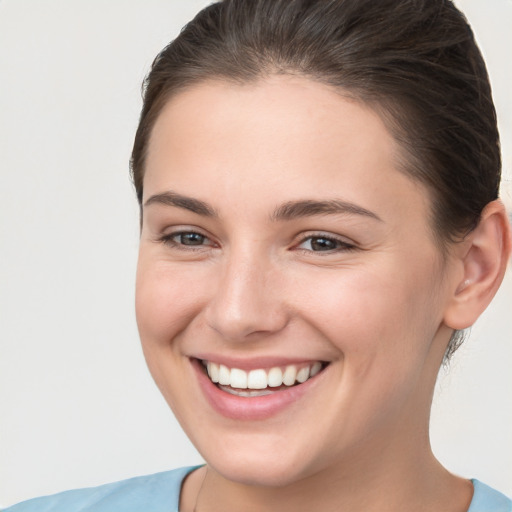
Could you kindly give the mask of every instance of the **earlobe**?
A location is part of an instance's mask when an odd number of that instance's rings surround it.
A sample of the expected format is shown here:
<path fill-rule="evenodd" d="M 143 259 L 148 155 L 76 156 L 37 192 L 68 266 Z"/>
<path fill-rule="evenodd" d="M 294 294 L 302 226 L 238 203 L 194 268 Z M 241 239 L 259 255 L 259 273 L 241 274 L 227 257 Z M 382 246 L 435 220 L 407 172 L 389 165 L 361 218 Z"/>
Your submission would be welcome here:
<path fill-rule="evenodd" d="M 487 307 L 497 291 L 503 279 L 510 256 L 511 250 L 511 238 L 510 225 L 503 203 L 498 199 L 488 204 L 483 210 L 479 224 L 467 237 L 464 243 L 464 250 L 457 263 L 462 266 L 462 277 L 456 284 L 444 317 L 445 324 L 453 329 L 460 330 L 470 327 Z"/>

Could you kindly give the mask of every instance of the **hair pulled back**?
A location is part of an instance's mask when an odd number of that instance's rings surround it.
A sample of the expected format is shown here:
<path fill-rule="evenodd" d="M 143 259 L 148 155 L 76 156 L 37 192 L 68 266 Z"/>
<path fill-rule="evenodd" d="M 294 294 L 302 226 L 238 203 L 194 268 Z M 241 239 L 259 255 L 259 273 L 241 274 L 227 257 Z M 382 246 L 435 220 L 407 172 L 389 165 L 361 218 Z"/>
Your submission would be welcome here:
<path fill-rule="evenodd" d="M 131 171 L 139 202 L 142 203 L 145 160 L 151 131 L 164 105 L 177 92 L 210 79 L 219 79 L 242 84 L 253 82 L 274 74 L 295 74 L 327 84 L 369 105 L 379 113 L 402 149 L 400 170 L 426 186 L 431 198 L 433 231 L 441 247 L 471 231 L 477 225 L 484 206 L 498 197 L 501 163 L 496 117 L 486 67 L 466 19 L 449 0 L 225 0 L 213 4 L 202 10 L 156 58 L 144 83 L 144 101 L 131 159 Z M 460 340 L 455 336 L 448 351 L 454 351 Z"/>

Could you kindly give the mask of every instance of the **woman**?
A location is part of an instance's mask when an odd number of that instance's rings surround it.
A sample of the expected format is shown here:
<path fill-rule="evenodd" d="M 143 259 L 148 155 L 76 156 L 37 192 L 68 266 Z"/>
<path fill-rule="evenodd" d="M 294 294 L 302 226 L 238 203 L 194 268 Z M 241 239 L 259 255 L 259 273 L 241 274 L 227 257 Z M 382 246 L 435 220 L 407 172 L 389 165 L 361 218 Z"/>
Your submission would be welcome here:
<path fill-rule="evenodd" d="M 495 115 L 484 65 L 469 28 L 456 8 L 448 1 L 361 1 L 229 0 L 204 9 L 156 59 L 146 82 L 145 101 L 132 155 L 132 172 L 141 210 L 141 235 L 137 284 L 137 319 L 145 356 L 154 379 L 185 430 L 208 464 L 21 504 L 16 510 L 175 510 L 188 511 L 235 510 L 386 510 L 501 511 L 512 509 L 509 499 L 478 482 L 456 477 L 444 469 L 431 453 L 428 431 L 430 406 L 438 368 L 462 341 L 462 331 L 472 325 L 491 300 L 503 279 L 511 247 L 508 220 L 498 196 L 500 157 Z"/>

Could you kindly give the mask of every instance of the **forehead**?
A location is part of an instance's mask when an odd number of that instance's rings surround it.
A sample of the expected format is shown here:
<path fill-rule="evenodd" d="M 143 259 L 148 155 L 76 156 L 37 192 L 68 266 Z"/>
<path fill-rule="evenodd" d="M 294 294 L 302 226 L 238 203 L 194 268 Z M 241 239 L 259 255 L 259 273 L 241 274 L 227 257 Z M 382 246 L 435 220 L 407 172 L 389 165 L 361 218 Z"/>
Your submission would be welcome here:
<path fill-rule="evenodd" d="M 370 145 L 391 155 L 398 147 L 379 116 L 368 106 L 340 90 L 307 78 L 285 75 L 270 77 L 246 84 L 237 84 L 219 80 L 202 82 L 172 96 L 158 117 L 150 137 L 149 154 L 155 145 L 168 142 L 172 139 L 181 142 L 189 142 L 191 138 L 202 138 L 213 143 L 220 138 L 240 143 L 244 139 L 252 150 L 263 141 L 270 150 L 272 139 L 276 148 L 289 149 L 295 141 L 311 141 L 304 150 L 317 146 L 319 154 L 329 142 L 335 142 L 338 147 L 356 144 L 354 152 L 366 145 Z"/>
<path fill-rule="evenodd" d="M 282 201 L 307 198 L 314 199 L 336 198 L 359 202 L 364 207 L 377 206 L 382 209 L 407 203 L 411 206 L 411 194 L 417 194 L 415 209 L 422 208 L 427 191 L 398 170 L 399 147 L 378 114 L 366 105 L 326 85 L 304 78 L 285 76 L 276 76 L 255 83 L 240 85 L 218 81 L 205 82 L 177 94 L 165 106 L 155 124 L 149 143 L 144 188 L 144 197 L 170 189 L 190 195 L 191 188 L 196 196 L 209 201 L 213 185 L 217 193 L 222 186 L 224 199 L 247 208 L 247 200 L 258 196 L 260 205 L 267 201 L 270 207 Z"/>

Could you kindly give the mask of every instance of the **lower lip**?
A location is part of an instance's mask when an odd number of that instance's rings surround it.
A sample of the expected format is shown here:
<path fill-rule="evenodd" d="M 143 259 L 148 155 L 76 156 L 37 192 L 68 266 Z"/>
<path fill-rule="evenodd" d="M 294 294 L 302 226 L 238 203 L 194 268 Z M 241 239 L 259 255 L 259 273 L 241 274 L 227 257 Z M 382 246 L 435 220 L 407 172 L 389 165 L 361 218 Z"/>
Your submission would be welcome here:
<path fill-rule="evenodd" d="M 261 420 L 269 418 L 278 414 L 299 400 L 307 393 L 311 391 L 317 384 L 324 371 L 304 383 L 263 396 L 251 397 L 244 397 L 233 395 L 221 390 L 210 380 L 205 372 L 202 364 L 196 359 L 192 359 L 192 364 L 196 372 L 200 386 L 209 403 L 216 412 L 227 418 L 239 420 Z"/>

